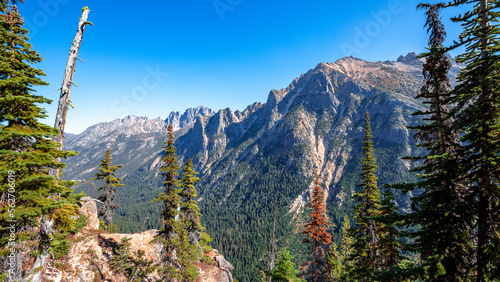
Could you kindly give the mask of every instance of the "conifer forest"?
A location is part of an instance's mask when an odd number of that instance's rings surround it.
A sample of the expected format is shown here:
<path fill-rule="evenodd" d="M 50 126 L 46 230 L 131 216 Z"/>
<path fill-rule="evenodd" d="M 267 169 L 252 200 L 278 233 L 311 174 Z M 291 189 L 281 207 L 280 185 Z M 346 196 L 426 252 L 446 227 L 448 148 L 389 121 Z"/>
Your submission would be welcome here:
<path fill-rule="evenodd" d="M 153 1 L 147 9 L 134 4 L 137 15 L 129 15 L 129 3 L 91 3 L 74 11 L 73 22 L 60 22 L 75 4 L 67 1 L 0 0 L 0 280 L 5 282 L 148 281 L 294 282 L 361 281 L 500 281 L 500 2 L 496 0 L 452 0 L 440 2 L 365 1 L 381 9 L 357 7 L 353 10 L 320 11 L 328 5 L 354 5 L 322 0 L 315 4 L 278 1 L 259 8 L 262 17 L 252 14 L 252 22 L 231 30 L 253 11 L 251 2 L 218 0 L 208 4 L 213 20 L 194 7 L 188 11 L 173 8 L 189 4 Z M 248 92 L 279 78 L 278 66 L 290 85 L 270 92 L 263 102 L 247 103 Z M 335 39 L 343 53 L 328 57 L 336 62 L 319 63 L 321 52 L 305 44 L 319 40 L 323 46 Z M 66 25 L 71 27 L 73 38 L 65 66 L 68 45 L 61 46 L 53 39 L 62 37 Z M 54 68 L 64 74 L 61 88 L 46 92 Z M 141 59 L 147 60 L 146 75 L 138 78 L 125 72 L 139 67 Z M 221 97 L 216 93 L 229 89 L 238 84 L 242 94 Z M 296 71 L 307 58 L 318 65 L 303 73 Z M 142 111 L 163 111 L 163 118 L 142 117 Z M 387 52 L 401 53 L 412 48 L 419 49 L 391 61 Z M 230 67 L 221 83 L 213 79 L 220 69 Z M 410 32 L 394 32 L 403 21 L 414 29 Z M 77 73 L 87 54 L 86 63 L 98 68 Z M 251 71 L 264 73 L 262 82 L 247 74 Z M 180 35 L 192 25 L 201 31 Z M 168 57 L 169 73 L 159 70 Z M 251 50 L 268 50 L 265 59 Z M 371 18 L 364 24 L 360 19 L 365 12 Z M 340 20 L 351 27 L 337 30 Z M 209 26 L 218 32 L 203 35 Z M 216 41 L 230 46 L 221 51 Z M 86 125 L 76 134 L 75 124 Z M 245 110 L 230 110 L 245 103 Z M 282 52 L 287 60 L 276 63 Z M 295 79 L 289 79 L 288 71 L 295 73 Z M 298 41 L 288 42 L 292 33 Z M 116 42 L 112 47 L 103 42 Z"/>

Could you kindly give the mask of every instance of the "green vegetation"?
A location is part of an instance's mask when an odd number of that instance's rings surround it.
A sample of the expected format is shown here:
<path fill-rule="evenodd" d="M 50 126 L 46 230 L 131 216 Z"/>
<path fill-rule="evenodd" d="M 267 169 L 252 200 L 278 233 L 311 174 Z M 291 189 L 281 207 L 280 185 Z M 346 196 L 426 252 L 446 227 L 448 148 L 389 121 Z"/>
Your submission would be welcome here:
<path fill-rule="evenodd" d="M 102 187 L 98 188 L 97 191 L 102 191 L 102 193 L 99 197 L 98 200 L 102 202 L 103 206 L 98 210 L 98 216 L 104 219 L 99 224 L 108 232 L 116 232 L 117 230 L 116 224 L 113 224 L 113 210 L 119 206 L 114 202 L 116 197 L 116 192 L 115 187 L 125 186 L 119 182 L 123 179 L 117 177 L 116 171 L 124 165 L 111 165 L 112 161 L 111 152 L 110 154 L 111 149 L 108 149 L 105 154 L 104 158 L 99 166 L 99 172 L 94 176 L 96 177 L 90 179 L 91 181 L 96 180 L 100 180 L 104 182 Z"/>
<path fill-rule="evenodd" d="M 42 61 L 41 57 L 32 47 L 28 41 L 28 30 L 23 28 L 23 21 L 16 6 L 8 5 L 9 1 L 0 1 L 0 155 L 0 192 L 2 201 L 0 203 L 0 257 L 5 258 L 8 254 L 24 255 L 28 258 L 47 258 L 51 253 L 60 257 L 69 249 L 64 235 L 77 231 L 77 202 L 83 194 L 73 195 L 73 189 L 63 183 L 56 183 L 55 177 L 47 175 L 49 168 L 65 168 L 64 164 L 55 161 L 56 156 L 64 158 L 76 155 L 75 152 L 59 150 L 59 144 L 50 140 L 59 134 L 57 130 L 39 122 L 48 115 L 41 106 L 52 101 L 40 95 L 34 95 L 34 87 L 48 85 L 39 77 L 45 75 L 42 71 L 31 66 Z M 0 266 L 3 273 L 7 272 L 5 263 Z M 54 228 L 38 228 L 43 225 L 45 227 L 51 226 Z M 24 279 L 19 272 L 17 277 Z"/>
<path fill-rule="evenodd" d="M 495 281 L 500 280 L 500 99 L 500 37 L 498 1 L 474 0 L 455 0 L 447 4 L 422 4 L 417 7 L 426 9 L 426 25 L 430 34 L 423 70 L 423 86 L 414 101 L 409 90 L 393 78 L 386 79 L 370 74 L 365 82 L 379 85 L 362 93 L 342 93 L 341 106 L 332 111 L 321 106 L 324 93 L 311 91 L 312 100 L 299 103 L 299 89 L 287 106 L 287 113 L 277 122 L 271 124 L 257 118 L 249 129 L 242 124 L 234 131 L 244 132 L 234 139 L 222 132 L 216 131 L 209 140 L 207 152 L 184 147 L 178 158 L 173 127 L 169 125 L 162 153 L 150 157 L 164 161 L 160 171 L 137 163 L 124 173 L 123 185 L 117 171 L 123 165 L 111 165 L 111 152 L 107 150 L 94 178 L 105 183 L 98 189 L 83 188 L 104 203 L 98 212 L 106 231 L 135 232 L 154 228 L 160 231 L 153 241 L 162 245 L 160 266 L 154 268 L 142 253 L 130 254 L 130 238 L 124 238 L 115 248 L 110 263 L 112 270 L 123 273 L 130 281 L 140 281 L 155 269 L 166 279 L 194 281 L 199 275 L 193 262 L 213 263 L 207 253 L 216 248 L 235 266 L 234 275 L 239 281 L 304 281 L 297 276 L 313 281 L 341 280 L 378 281 Z M 77 202 L 83 195 L 73 193 L 73 181 L 56 181 L 47 171 L 65 166 L 53 159 L 74 156 L 75 152 L 62 151 L 52 139 L 58 134 L 56 129 L 38 122 L 47 116 L 42 106 L 52 101 L 34 94 L 34 87 L 48 85 L 39 78 L 45 74 L 32 66 L 42 60 L 28 42 L 27 32 L 16 7 L 3 0 L 0 4 L 0 230 L 0 268 L 5 274 L 6 256 L 13 253 L 31 261 L 39 258 L 64 259 L 71 246 L 70 237 L 86 225 L 86 218 L 77 214 Z M 439 14 L 442 9 L 467 5 L 473 9 L 452 19 L 464 26 L 459 41 L 448 47 L 444 46 L 446 33 Z M 321 187 L 317 173 L 315 179 L 304 177 L 336 157 L 330 150 L 319 162 L 306 157 L 320 152 L 320 146 L 332 148 L 341 156 L 332 166 L 343 169 L 342 175 L 327 175 L 332 181 L 329 187 Z M 405 137 L 415 134 L 416 143 L 409 140 L 399 141 L 400 135 L 385 138 L 373 135 L 368 112 L 363 123 L 358 113 L 360 108 L 371 109 L 369 105 L 383 106 L 394 99 L 401 101 L 390 116 L 379 110 L 372 115 L 374 133 L 390 128 Z M 459 84 L 452 89 L 448 76 L 452 66 L 446 52 L 464 46 L 466 51 L 456 60 L 464 65 L 457 78 Z M 411 126 L 405 128 L 410 109 L 405 103 L 423 107 L 414 114 Z M 388 67 L 381 67 L 389 74 L 410 82 L 410 76 Z M 309 195 L 311 204 L 294 211 L 290 206 L 296 199 L 304 201 Z M 349 83 L 359 88 L 346 74 L 334 83 Z M 277 138 L 261 128 L 268 126 L 284 138 Z M 386 187 L 381 200 L 378 184 L 389 184 L 394 190 Z M 276 249 L 281 251 L 276 264 L 265 262 L 273 260 Z M 336 124 L 343 124 L 342 132 L 331 133 Z M 315 121 L 314 132 L 309 131 L 310 121 Z M 12 222 L 23 228 L 8 229 Z M 312 184 L 311 195 L 302 194 Z M 365 129 L 364 141 L 360 140 L 363 125 Z M 121 192 L 117 197 L 115 187 L 121 187 Z M 140 144 L 140 140 L 133 140 L 132 146 Z M 400 159 L 401 154 L 408 152 L 408 157 Z M 126 157 L 116 156 L 121 163 Z M 301 275 L 294 265 L 300 265 Z M 345 138 L 347 131 L 353 138 Z M 330 193 L 326 200 L 324 190 Z"/>
<path fill-rule="evenodd" d="M 421 55 L 427 59 L 424 68 L 425 85 L 417 97 L 431 106 L 425 112 L 417 112 L 416 115 L 424 116 L 428 123 L 414 127 L 417 132 L 418 145 L 427 149 L 427 153 L 412 160 L 423 161 L 423 165 L 414 169 L 421 172 L 418 183 L 402 184 L 394 186 L 404 191 L 414 191 L 418 187 L 424 192 L 411 198 L 413 211 L 392 222 L 402 222 L 405 227 L 415 229 L 408 235 L 415 240 L 406 247 L 419 255 L 422 263 L 402 269 L 398 276 L 414 279 L 448 281 L 494 281 L 500 278 L 498 263 L 500 248 L 500 217 L 498 213 L 500 194 L 498 179 L 500 169 L 496 163 L 500 152 L 498 129 L 500 124 L 498 119 L 500 102 L 498 84 L 500 80 L 498 73 L 498 3 L 483 0 L 473 1 L 457 1 L 446 4 L 422 4 L 418 7 L 427 9 L 427 26 L 430 33 L 429 52 Z M 461 23 L 464 29 L 458 42 L 448 48 L 443 46 L 446 32 L 438 14 L 442 8 L 472 5 L 474 9 L 451 20 Z M 456 61 L 466 64 L 457 77 L 459 84 L 451 90 L 447 75 L 451 66 L 445 52 L 464 45 L 466 52 L 458 57 Z"/>
<path fill-rule="evenodd" d="M 297 275 L 301 272 L 295 268 L 294 264 L 292 261 L 293 257 L 290 254 L 288 250 L 284 249 L 279 256 L 277 265 L 273 270 L 268 273 L 268 277 L 270 277 L 272 282 L 301 282 L 306 280 L 298 278 Z"/>
<path fill-rule="evenodd" d="M 165 192 L 160 193 L 158 197 L 152 201 L 162 201 L 165 207 L 162 220 L 163 224 L 161 229 L 153 241 L 162 244 L 160 272 L 167 279 L 178 279 L 184 281 L 194 281 L 199 275 L 193 262 L 203 259 L 203 251 L 212 249 L 208 244 L 212 240 L 208 234 L 203 234 L 204 229 L 200 221 L 201 213 L 200 215 L 198 205 L 194 198 L 198 196 L 194 185 L 200 180 L 196 176 L 198 173 L 193 170 L 191 159 L 185 164 L 183 171 L 183 176 L 179 179 L 177 179 L 179 167 L 177 164 L 176 149 L 174 145 L 174 140 L 173 129 L 170 124 L 167 129 L 168 133 L 164 148 L 165 155 L 163 159 L 163 165 L 161 169 L 164 182 Z"/>
<path fill-rule="evenodd" d="M 114 255 L 111 257 L 110 262 L 111 269 L 115 272 L 123 275 L 130 281 L 135 281 L 139 282 L 146 278 L 148 274 L 152 273 L 157 267 L 151 266 L 152 262 L 146 260 L 143 253 L 137 253 L 134 257 L 130 251 L 131 243 L 129 242 L 132 238 L 123 237 L 118 245 L 114 250 Z"/>
<path fill-rule="evenodd" d="M 380 259 L 376 249 L 377 244 L 379 243 L 380 235 L 377 231 L 379 227 L 374 218 L 380 216 L 381 212 L 380 193 L 377 185 L 376 168 L 376 161 L 373 152 L 373 137 L 371 131 L 371 127 L 368 113 L 366 113 L 365 120 L 365 131 L 363 151 L 362 172 L 360 175 L 362 190 L 353 196 L 357 204 L 353 214 L 357 225 L 352 229 L 354 242 L 352 246 L 353 248 L 350 258 L 353 262 L 353 266 L 350 275 L 353 279 L 367 279 L 377 268 Z"/>

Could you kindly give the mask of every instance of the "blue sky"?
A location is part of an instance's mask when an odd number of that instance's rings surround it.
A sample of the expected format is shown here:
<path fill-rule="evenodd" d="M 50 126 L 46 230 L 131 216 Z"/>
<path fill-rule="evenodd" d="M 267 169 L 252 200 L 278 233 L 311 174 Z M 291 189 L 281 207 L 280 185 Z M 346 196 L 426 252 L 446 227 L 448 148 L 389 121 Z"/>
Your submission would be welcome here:
<path fill-rule="evenodd" d="M 77 62 L 73 81 L 79 86 L 72 88 L 71 101 L 76 108 L 69 111 L 66 132 L 79 133 L 92 124 L 130 115 L 166 118 L 171 111 L 180 111 L 201 105 L 217 110 L 228 107 L 234 110 L 242 110 L 252 102 L 266 102 L 269 91 L 286 87 L 295 78 L 322 62 L 334 62 L 338 59 L 349 55 L 370 61 L 396 60 L 399 55 L 414 51 L 418 53 L 425 50 L 427 35 L 423 26 L 425 19 L 424 12 L 414 9 L 420 1 L 408 0 L 356 1 L 322 0 L 310 1 L 217 0 L 179 1 L 151 1 L 145 4 L 135 1 L 108 1 L 32 0 L 18 6 L 30 33 L 32 46 L 44 57 L 44 62 L 37 65 L 48 75 L 43 79 L 51 85 L 37 88 L 38 93 L 55 101 L 46 107 L 50 116 L 44 122 L 53 125 L 59 92 L 53 90 L 60 87 L 71 43 L 74 37 L 82 7 L 87 6 L 92 10 L 88 19 L 95 24 L 86 28 L 79 56 L 85 63 Z M 456 39 L 461 27 L 446 20 L 458 11 L 450 10 L 443 14 L 450 39 Z"/>

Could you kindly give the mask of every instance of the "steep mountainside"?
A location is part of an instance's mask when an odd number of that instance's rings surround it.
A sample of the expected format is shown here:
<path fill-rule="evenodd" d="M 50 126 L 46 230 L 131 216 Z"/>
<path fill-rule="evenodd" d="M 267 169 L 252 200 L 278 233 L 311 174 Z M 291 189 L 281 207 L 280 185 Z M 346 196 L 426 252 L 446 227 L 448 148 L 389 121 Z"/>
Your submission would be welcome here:
<path fill-rule="evenodd" d="M 293 81 L 287 88 L 270 91 L 266 104 L 254 103 L 242 111 L 221 110 L 213 115 L 199 115 L 195 122 L 177 131 L 176 147 L 182 163 L 192 158 L 202 180 L 197 186 L 203 223 L 214 239 L 213 246 L 221 251 L 235 266 L 234 275 L 239 281 L 254 281 L 260 269 L 266 268 L 264 259 L 267 249 L 275 199 L 280 216 L 277 221 L 278 246 L 288 248 L 301 260 L 303 252 L 299 234 L 301 215 L 308 198 L 308 192 L 314 173 L 318 172 L 328 194 L 328 207 L 333 233 L 337 232 L 340 220 L 351 205 L 351 196 L 358 182 L 360 155 L 365 113 L 370 113 L 378 169 L 379 185 L 400 181 L 410 181 L 414 177 L 408 173 L 411 163 L 400 160 L 401 156 L 419 154 L 413 139 L 413 134 L 406 126 L 420 123 L 410 114 L 424 107 L 413 98 L 422 86 L 421 61 L 413 52 L 396 60 L 372 63 L 351 57 L 340 59 L 334 63 L 322 63 Z M 122 229 L 158 228 L 159 224 L 156 220 L 161 207 L 149 204 L 158 193 L 161 182 L 159 167 L 164 132 L 160 121 L 136 119 L 140 121 L 133 135 L 116 135 L 103 129 L 99 138 L 93 137 L 92 130 L 73 139 L 65 148 L 85 152 L 69 161 L 66 177 L 72 179 L 88 179 L 92 173 L 90 163 L 96 164 L 105 148 L 112 147 L 116 163 L 126 164 L 123 170 L 125 188 L 116 201 L 123 207 L 117 211 L 118 222 Z M 407 196 L 396 195 L 401 209 L 407 208 Z M 145 124 L 154 129 L 149 134 L 141 131 Z M 82 187 L 88 194 L 97 195 L 88 188 Z M 461 66 L 454 64 L 454 73 Z"/>
<path fill-rule="evenodd" d="M 117 163 L 126 165 L 121 171 L 124 177 L 130 172 L 135 171 L 143 164 L 151 161 L 154 156 L 150 153 L 161 151 L 166 135 L 166 126 L 171 122 L 177 129 L 177 134 L 183 134 L 199 116 L 213 115 L 213 110 L 201 106 L 188 109 L 181 115 L 177 112 L 172 112 L 165 121 L 159 118 L 153 119 L 149 119 L 145 117 L 128 116 L 122 119 L 117 119 L 110 122 L 100 123 L 90 127 L 80 134 L 66 134 L 64 144 L 65 149 L 78 151 L 80 156 L 73 158 L 66 159 L 67 168 L 65 171 L 67 179 L 88 180 L 97 170 L 97 166 L 105 151 L 110 148 Z"/>

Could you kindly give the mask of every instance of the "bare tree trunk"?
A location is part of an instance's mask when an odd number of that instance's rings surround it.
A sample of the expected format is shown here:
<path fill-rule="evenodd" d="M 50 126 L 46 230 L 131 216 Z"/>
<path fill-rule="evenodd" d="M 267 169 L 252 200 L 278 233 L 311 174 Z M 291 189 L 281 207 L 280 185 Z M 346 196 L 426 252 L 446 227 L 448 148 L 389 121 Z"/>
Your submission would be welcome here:
<path fill-rule="evenodd" d="M 82 11 L 82 15 L 79 22 L 77 32 L 73 41 L 73 44 L 70 50 L 62 84 L 60 98 L 54 127 L 60 131 L 58 136 L 52 141 L 59 142 L 61 149 L 63 145 L 64 132 L 68 108 L 70 93 L 72 84 L 73 74 L 75 70 L 75 65 L 78 58 L 78 53 L 83 36 L 83 33 L 87 24 L 92 24 L 87 20 L 90 10 L 85 6 Z M 59 180 L 59 169 L 50 169 L 49 174 L 55 176 L 57 183 Z M 59 161 L 62 159 L 58 158 L 55 160 Z"/>
<path fill-rule="evenodd" d="M 59 129 L 59 134 L 53 141 L 60 143 L 60 148 L 62 149 L 65 125 L 68 107 L 73 75 L 80 45 L 82 41 L 83 33 L 86 25 L 91 24 L 87 19 L 90 12 L 87 6 L 82 9 L 82 15 L 79 22 L 77 32 L 70 50 L 69 56 L 64 75 L 56 118 L 54 127 Z M 31 274 L 26 279 L 27 281 L 38 282 L 42 281 L 43 276 L 49 260 L 50 236 L 52 233 L 54 226 L 54 220 L 48 216 L 44 216 L 42 219 L 42 224 L 40 227 L 40 232 L 39 253 L 35 260 L 34 264 L 31 270 Z M 49 175 L 55 176 L 57 185 L 59 182 L 59 169 L 49 169 Z M 56 161 L 60 162 L 62 158 L 58 157 Z"/>

